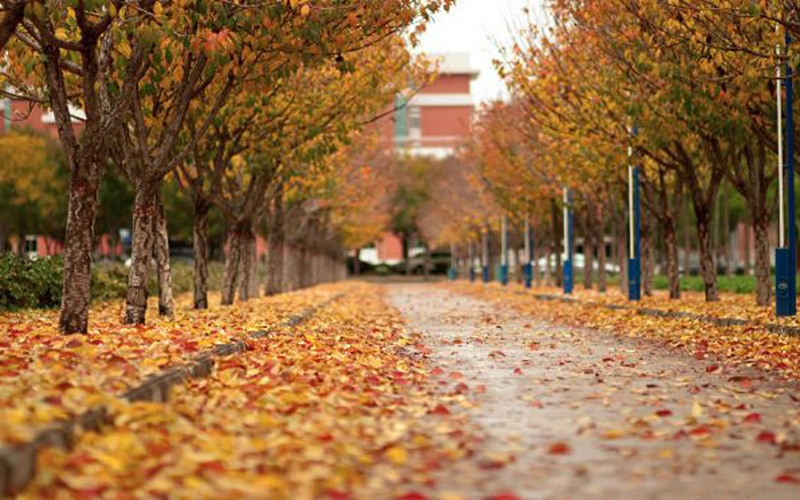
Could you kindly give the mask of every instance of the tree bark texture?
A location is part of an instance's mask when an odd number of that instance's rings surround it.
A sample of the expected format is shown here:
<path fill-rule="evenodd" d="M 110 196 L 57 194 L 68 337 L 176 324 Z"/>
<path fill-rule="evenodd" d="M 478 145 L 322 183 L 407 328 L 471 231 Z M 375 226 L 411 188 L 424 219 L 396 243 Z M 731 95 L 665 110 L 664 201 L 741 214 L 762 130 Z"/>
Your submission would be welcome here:
<path fill-rule="evenodd" d="M 208 309 L 208 217 L 210 205 L 203 201 L 196 200 L 194 204 L 193 239 L 194 274 L 193 273 L 194 291 L 194 309 Z"/>
<path fill-rule="evenodd" d="M 91 295 L 90 285 L 91 281 L 91 256 L 94 237 L 100 181 L 100 172 L 98 166 L 79 162 L 72 170 L 69 182 L 69 194 L 68 213 L 64 245 L 64 256 L 62 284 L 62 299 L 59 317 L 59 331 L 64 334 L 87 333 L 89 310 Z"/>
<path fill-rule="evenodd" d="M 223 305 L 232 305 L 234 301 L 235 295 L 238 287 L 240 276 L 239 268 L 240 264 L 242 245 L 242 239 L 241 234 L 236 227 L 229 227 L 229 231 L 226 240 L 226 249 L 223 281 L 221 303 Z"/>
<path fill-rule="evenodd" d="M 129 274 L 124 323 L 140 325 L 145 323 L 145 319 L 147 307 L 147 287 L 149 262 L 152 254 L 154 241 L 154 228 L 157 216 L 157 186 L 153 183 L 142 183 L 137 186 L 134 201 L 131 267 Z"/>
<path fill-rule="evenodd" d="M 159 295 L 159 316 L 174 317 L 174 302 L 172 288 L 168 231 L 167 220 L 161 196 L 160 190 L 156 189 L 156 211 L 154 221 L 154 251 L 156 266 Z"/>
<path fill-rule="evenodd" d="M 710 227 L 710 217 L 707 212 L 697 214 L 697 227 L 700 258 L 700 265 L 705 291 L 705 299 L 710 302 L 719 300 L 719 295 L 717 286 L 716 271 L 712 238 Z"/>

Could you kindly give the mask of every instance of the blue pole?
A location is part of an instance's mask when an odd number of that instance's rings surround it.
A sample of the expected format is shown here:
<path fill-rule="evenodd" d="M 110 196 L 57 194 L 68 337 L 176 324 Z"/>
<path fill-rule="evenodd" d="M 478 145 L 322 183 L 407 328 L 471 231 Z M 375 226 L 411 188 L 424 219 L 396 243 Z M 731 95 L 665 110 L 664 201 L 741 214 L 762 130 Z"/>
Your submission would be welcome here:
<path fill-rule="evenodd" d="M 776 249 L 776 316 L 795 316 L 797 311 L 796 296 L 796 278 L 795 207 L 794 172 L 794 134 L 792 69 L 787 59 L 785 70 L 784 87 L 786 91 L 785 111 L 786 115 L 786 152 L 785 163 L 780 163 L 785 170 L 787 197 L 787 221 L 788 225 L 787 236 L 788 241 L 786 247 Z M 786 54 L 791 43 L 791 38 L 787 31 L 785 36 Z M 781 170 L 781 175 L 785 174 Z M 783 199 L 778 202 L 783 203 Z"/>
<path fill-rule="evenodd" d="M 534 245 L 533 230 L 530 223 L 530 219 L 528 216 L 525 223 L 525 234 L 527 251 L 526 254 L 527 261 L 524 268 L 525 276 L 525 287 L 530 289 L 532 285 Z"/>
<path fill-rule="evenodd" d="M 785 83 L 786 91 L 786 127 L 787 137 L 786 141 L 787 197 L 788 225 L 789 271 L 789 315 L 796 315 L 796 264 L 795 209 L 794 162 L 794 130 L 793 107 L 793 72 L 787 58 Z M 787 30 L 785 37 L 786 50 L 788 55 L 791 38 Z"/>
<path fill-rule="evenodd" d="M 508 216 L 503 214 L 501 221 L 501 261 L 499 281 L 500 281 L 502 285 L 507 286 L 509 282 L 509 268 L 508 229 Z"/>
<path fill-rule="evenodd" d="M 489 267 L 489 244 L 488 240 L 489 232 L 489 227 L 487 222 L 484 229 L 482 243 L 482 278 L 484 284 L 488 284 L 490 276 Z"/>
<path fill-rule="evenodd" d="M 474 283 L 476 279 L 475 264 L 475 257 L 473 252 L 474 250 L 473 246 L 473 242 L 470 238 L 468 245 L 468 269 L 469 279 L 471 283 Z"/>
<path fill-rule="evenodd" d="M 573 224 L 572 197 L 570 190 L 565 187 L 564 196 L 565 207 L 564 211 L 565 223 L 565 232 L 566 258 L 564 264 L 563 292 L 568 295 L 573 293 L 573 253 L 574 243 Z"/>
<path fill-rule="evenodd" d="M 629 155 L 631 162 L 634 162 L 631 168 L 629 189 L 633 191 L 631 196 L 632 206 L 630 210 L 632 219 L 632 226 L 629 237 L 632 238 L 631 253 L 629 257 L 628 269 L 629 285 L 629 301 L 639 301 L 641 297 L 641 212 L 639 182 L 639 167 L 635 162 L 635 158 L 632 147 L 629 150 Z M 633 132 L 634 138 L 638 132 L 638 127 L 634 125 Z"/>

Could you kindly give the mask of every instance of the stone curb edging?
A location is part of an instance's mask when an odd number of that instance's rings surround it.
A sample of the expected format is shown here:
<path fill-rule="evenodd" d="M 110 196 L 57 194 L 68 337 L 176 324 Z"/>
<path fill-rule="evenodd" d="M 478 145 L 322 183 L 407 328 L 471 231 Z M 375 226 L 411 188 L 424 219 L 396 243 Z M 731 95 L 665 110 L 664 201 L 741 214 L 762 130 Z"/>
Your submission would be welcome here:
<path fill-rule="evenodd" d="M 103 406 L 90 409 L 78 416 L 65 420 L 58 421 L 39 431 L 31 441 L 17 446 L 5 446 L 0 449 L 0 498 L 12 497 L 32 481 L 36 473 L 36 460 L 39 450 L 48 447 L 56 447 L 62 449 L 69 449 L 74 445 L 78 429 L 99 431 L 104 424 L 108 424 L 110 420 L 107 409 Z M 192 379 L 206 378 L 212 373 L 216 358 L 242 354 L 247 351 L 248 347 L 246 340 L 239 339 L 225 344 L 219 344 L 198 354 L 184 364 L 167 368 L 149 377 L 138 386 L 131 389 L 119 396 L 129 402 L 153 402 L 162 403 L 168 401 L 172 387 Z M 330 298 L 309 307 L 280 324 L 278 327 L 296 327 L 309 319 L 322 308 L 341 298 L 345 293 L 338 293 Z M 272 334 L 273 330 L 261 330 L 248 333 L 248 338 L 254 340 L 266 338 Z"/>
<path fill-rule="evenodd" d="M 796 336 L 800 336 L 800 327 L 770 323 L 763 323 L 736 318 L 716 317 L 685 312 L 673 311 L 666 311 L 649 308 L 639 308 L 632 306 L 605 303 L 593 301 L 582 301 L 577 299 L 547 294 L 539 294 L 522 291 L 515 291 L 514 294 L 529 296 L 541 301 L 556 301 L 573 304 L 579 304 L 602 307 L 611 310 L 627 310 L 634 311 L 637 315 L 652 316 L 673 319 L 687 319 L 700 321 L 719 326 L 749 326 L 764 327 L 768 332 Z"/>

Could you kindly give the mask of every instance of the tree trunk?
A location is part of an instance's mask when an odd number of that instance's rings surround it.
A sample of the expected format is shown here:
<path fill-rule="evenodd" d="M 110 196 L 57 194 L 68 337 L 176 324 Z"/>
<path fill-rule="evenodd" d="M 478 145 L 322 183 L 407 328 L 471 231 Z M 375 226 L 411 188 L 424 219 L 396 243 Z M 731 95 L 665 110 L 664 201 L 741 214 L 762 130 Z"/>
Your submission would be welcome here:
<path fill-rule="evenodd" d="M 730 276 L 733 274 L 732 249 L 730 234 L 730 191 L 725 183 L 722 188 L 723 201 L 722 230 L 722 241 L 724 245 L 724 250 L 723 252 L 726 276 Z"/>
<path fill-rule="evenodd" d="M 268 237 L 267 289 L 266 294 L 271 295 L 282 293 L 285 287 L 284 272 L 285 261 L 284 256 L 285 232 L 284 215 L 282 203 L 279 200 L 276 204 L 273 216 L 273 220 Z"/>
<path fill-rule="evenodd" d="M 259 261 L 257 245 L 257 238 L 255 233 L 251 231 L 249 242 L 249 248 L 251 267 L 251 271 L 248 277 L 247 283 L 249 288 L 248 292 L 249 298 L 257 298 L 259 295 Z"/>
<path fill-rule="evenodd" d="M 619 219 L 617 245 L 617 263 L 619 267 L 619 284 L 620 290 L 623 295 L 627 296 L 628 292 L 628 274 L 627 270 L 628 262 L 628 253 L 627 230 L 628 230 L 625 218 L 623 217 Z"/>
<path fill-rule="evenodd" d="M 129 276 L 124 323 L 141 325 L 145 323 L 145 319 L 147 307 L 147 286 L 149 261 L 152 255 L 154 240 L 154 227 L 157 214 L 157 198 L 158 183 L 151 183 L 141 182 L 137 187 L 134 201 L 131 267 L 129 272 Z"/>
<path fill-rule="evenodd" d="M 743 255 L 744 260 L 743 264 L 744 268 L 744 274 L 747 276 L 751 275 L 753 271 L 751 263 L 751 225 L 746 224 L 743 229 L 744 237 L 744 257 Z"/>
<path fill-rule="evenodd" d="M 193 243 L 194 269 L 193 279 L 194 283 L 194 309 L 208 309 L 208 251 L 208 217 L 210 206 L 206 201 L 196 200 L 194 206 Z"/>
<path fill-rule="evenodd" d="M 361 248 L 360 247 L 355 250 L 355 254 L 353 272 L 354 276 L 358 276 L 361 274 L 361 270 L 360 259 Z"/>
<path fill-rule="evenodd" d="M 551 199 L 551 216 L 553 235 L 553 252 L 555 255 L 555 273 L 554 280 L 557 287 L 561 287 L 563 278 L 562 267 L 561 244 L 562 238 L 558 235 L 562 234 L 558 216 L 559 212 L 558 207 L 554 199 Z"/>
<path fill-rule="evenodd" d="M 254 278 L 256 280 L 257 265 L 255 253 L 255 236 L 252 229 L 252 223 L 246 222 L 239 225 L 240 229 L 239 244 L 239 274 L 240 276 L 238 280 L 239 296 L 240 301 L 246 301 L 253 297 L 252 291 Z"/>
<path fill-rule="evenodd" d="M 423 268 L 423 273 L 424 279 L 426 282 L 429 278 L 430 272 L 429 266 L 430 268 L 430 252 L 429 247 L 426 243 L 424 247 Z"/>
<path fill-rule="evenodd" d="M 174 303 L 171 280 L 171 272 L 167 220 L 161 197 L 160 190 L 156 189 L 156 210 L 153 229 L 154 235 L 154 252 L 156 264 L 158 286 L 159 292 L 159 316 L 174 317 Z"/>
<path fill-rule="evenodd" d="M 403 258 L 405 266 L 405 272 L 406 276 L 410 276 L 412 271 L 411 267 L 410 256 L 410 236 L 405 234 L 402 237 L 402 250 Z"/>
<path fill-rule="evenodd" d="M 238 225 L 233 227 L 229 227 L 226 244 L 227 244 L 227 251 L 225 255 L 225 263 L 221 303 L 223 305 L 232 305 L 234 301 L 235 295 L 241 276 L 239 270 L 242 248 L 242 237 Z"/>
<path fill-rule="evenodd" d="M 680 275 L 678 263 L 678 248 L 676 230 L 674 220 L 670 218 L 662 223 L 662 229 L 664 237 L 664 242 L 666 249 L 667 272 L 669 283 L 669 295 L 670 299 L 680 299 Z"/>
<path fill-rule="evenodd" d="M 594 240 L 594 232 L 589 230 L 589 226 L 592 222 L 586 221 L 590 223 L 583 225 L 584 241 L 583 249 L 584 259 L 583 279 L 584 289 L 592 289 L 593 285 L 594 249 L 595 249 Z"/>
<path fill-rule="evenodd" d="M 757 304 L 761 306 L 769 306 L 771 302 L 771 295 L 772 289 L 770 275 L 770 248 L 768 236 L 769 232 L 769 217 L 766 211 L 759 216 L 753 215 L 753 230 L 755 238 L 755 265 L 756 287 Z"/>
<path fill-rule="evenodd" d="M 652 296 L 653 292 L 653 274 L 654 269 L 653 250 L 653 243 L 654 237 L 652 220 L 647 213 L 643 213 L 641 229 L 641 265 L 642 291 L 644 296 Z"/>
<path fill-rule="evenodd" d="M 683 225 L 683 236 L 684 260 L 683 264 L 684 270 L 683 272 L 685 276 L 689 276 L 691 273 L 691 253 L 692 251 L 691 244 L 690 225 L 688 219 Z"/>
<path fill-rule="evenodd" d="M 706 213 L 697 213 L 697 226 L 701 272 L 704 284 L 706 301 L 710 302 L 719 300 L 719 295 L 717 287 L 715 259 L 711 233 L 710 228 L 710 214 Z"/>
<path fill-rule="evenodd" d="M 64 244 L 64 257 L 62 283 L 62 299 L 59 317 L 59 331 L 64 334 L 87 333 L 90 301 L 91 263 L 92 243 L 94 239 L 95 221 L 97 211 L 100 180 L 99 168 L 94 165 L 77 165 L 70 173 L 68 214 Z"/>
<path fill-rule="evenodd" d="M 607 261 L 605 239 L 605 222 L 601 216 L 598 216 L 594 222 L 594 238 L 598 259 L 597 290 L 602 293 L 606 293 L 607 289 L 607 274 L 606 269 Z"/>

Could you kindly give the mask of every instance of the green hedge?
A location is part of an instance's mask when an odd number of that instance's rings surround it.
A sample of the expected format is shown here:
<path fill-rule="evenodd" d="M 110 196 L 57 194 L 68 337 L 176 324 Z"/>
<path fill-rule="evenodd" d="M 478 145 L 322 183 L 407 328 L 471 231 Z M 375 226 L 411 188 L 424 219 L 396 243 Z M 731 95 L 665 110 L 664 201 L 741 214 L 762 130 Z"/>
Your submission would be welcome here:
<path fill-rule="evenodd" d="M 0 310 L 12 310 L 30 308 L 54 308 L 60 305 L 63 262 L 60 256 L 41 258 L 34 260 L 23 259 L 11 253 L 0 254 Z M 125 298 L 127 288 L 128 270 L 123 264 L 115 262 L 98 262 L 93 265 L 91 290 L 92 300 L 99 301 Z M 185 260 L 171 262 L 172 268 L 173 292 L 177 294 L 191 291 L 193 287 L 193 262 Z M 221 262 L 209 262 L 209 290 L 220 290 L 224 270 Z M 148 284 L 148 293 L 157 294 L 157 283 L 153 275 Z"/>

